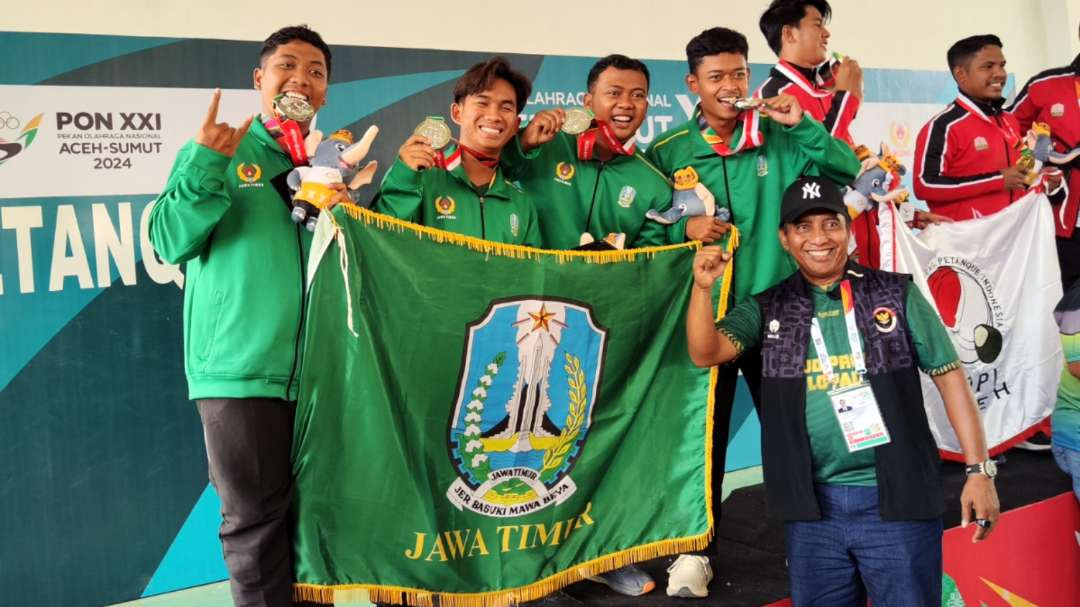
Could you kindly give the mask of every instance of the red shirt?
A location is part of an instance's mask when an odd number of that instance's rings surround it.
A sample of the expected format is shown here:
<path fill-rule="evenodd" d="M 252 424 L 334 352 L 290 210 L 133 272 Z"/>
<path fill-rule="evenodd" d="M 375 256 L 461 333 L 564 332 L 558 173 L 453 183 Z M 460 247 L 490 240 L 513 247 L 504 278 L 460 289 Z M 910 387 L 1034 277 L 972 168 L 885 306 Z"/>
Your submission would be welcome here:
<path fill-rule="evenodd" d="M 804 111 L 823 124 L 830 134 L 854 147 L 853 139 L 850 133 L 850 126 L 855 117 L 860 106 L 860 99 L 846 91 L 833 91 L 826 88 L 831 85 L 831 71 L 828 77 L 823 77 L 820 70 L 803 68 L 785 61 L 781 61 L 771 69 L 769 78 L 754 92 L 754 98 L 770 98 L 780 94 L 789 94 L 795 97 Z M 828 71 L 829 67 L 827 63 L 822 69 Z"/>
<path fill-rule="evenodd" d="M 1060 152 L 1066 152 L 1080 146 L 1080 54 L 1070 65 L 1043 71 L 1030 79 L 1018 95 L 1009 110 L 1017 119 L 1022 132 L 1026 133 L 1033 122 L 1043 122 L 1050 126 L 1055 149 Z M 1061 167 L 1065 170 L 1069 191 L 1064 206 L 1057 206 L 1054 212 L 1057 236 L 1067 238 L 1072 236 L 1080 211 L 1080 166 L 1075 160 L 1071 167 Z"/>
<path fill-rule="evenodd" d="M 1021 132 L 1016 118 L 1012 114 L 1001 112 L 1002 101 L 993 104 L 977 103 L 961 93 L 956 100 L 921 128 L 916 143 L 913 185 L 915 196 L 926 202 L 931 212 L 959 220 L 970 219 L 996 213 L 1022 195 L 1022 190 L 1006 190 L 1000 170 L 1015 164 L 1019 154 L 1015 147 Z"/>

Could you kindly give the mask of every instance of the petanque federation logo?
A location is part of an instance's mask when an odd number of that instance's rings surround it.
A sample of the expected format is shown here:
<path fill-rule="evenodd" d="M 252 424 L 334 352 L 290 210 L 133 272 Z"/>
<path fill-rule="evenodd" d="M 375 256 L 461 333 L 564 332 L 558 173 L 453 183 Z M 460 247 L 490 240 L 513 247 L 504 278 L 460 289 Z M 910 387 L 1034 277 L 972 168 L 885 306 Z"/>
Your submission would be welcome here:
<path fill-rule="evenodd" d="M 459 509 L 499 518 L 522 516 L 565 501 L 577 488 L 569 473 L 585 448 L 602 371 L 607 330 L 597 325 L 589 307 L 559 300 L 520 299 L 493 303 L 484 316 L 469 326 L 457 396 L 449 423 L 449 453 L 458 476 L 447 490 L 447 498 Z"/>
<path fill-rule="evenodd" d="M 43 114 L 36 115 L 25 124 L 16 116 L 5 110 L 0 110 L 0 165 L 13 158 L 30 147 L 36 136 Z M 13 136 L 12 140 L 7 140 L 7 136 Z"/>
<path fill-rule="evenodd" d="M 993 284 L 977 265 L 966 259 L 951 257 L 941 257 L 934 260 L 928 268 L 928 285 L 935 304 L 945 326 L 949 333 L 961 362 L 968 364 L 979 362 L 988 364 L 994 362 L 1000 354 L 1003 346 L 1004 311 L 997 297 Z"/>

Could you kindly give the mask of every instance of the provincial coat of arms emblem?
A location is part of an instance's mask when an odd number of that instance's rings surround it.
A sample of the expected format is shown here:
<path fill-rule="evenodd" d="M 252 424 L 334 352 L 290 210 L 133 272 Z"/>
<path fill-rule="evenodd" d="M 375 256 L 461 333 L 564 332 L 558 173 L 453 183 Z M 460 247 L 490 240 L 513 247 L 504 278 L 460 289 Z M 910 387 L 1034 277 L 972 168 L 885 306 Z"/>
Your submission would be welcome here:
<path fill-rule="evenodd" d="M 564 501 L 577 490 L 570 473 L 584 450 L 602 372 L 607 330 L 596 323 L 588 306 L 551 299 L 519 299 L 493 303 L 482 317 L 469 326 L 456 398 L 449 423 L 448 442 L 450 457 L 458 476 L 447 490 L 447 498 L 458 508 L 493 517 L 517 517 Z"/>

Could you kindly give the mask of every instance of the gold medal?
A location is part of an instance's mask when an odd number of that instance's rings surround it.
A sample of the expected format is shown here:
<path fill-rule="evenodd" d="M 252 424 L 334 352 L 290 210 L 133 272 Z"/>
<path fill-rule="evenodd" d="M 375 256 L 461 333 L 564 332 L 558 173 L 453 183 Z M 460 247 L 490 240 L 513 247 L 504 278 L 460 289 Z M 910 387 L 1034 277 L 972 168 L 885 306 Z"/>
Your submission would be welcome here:
<path fill-rule="evenodd" d="M 274 100 L 274 109 L 278 114 L 286 119 L 294 120 L 298 122 L 308 122 L 315 116 L 315 110 L 306 97 L 297 93 L 292 92 L 289 92 L 276 96 Z"/>
<path fill-rule="evenodd" d="M 565 120 L 561 128 L 562 132 L 571 135 L 577 135 L 586 131 L 591 125 L 594 116 L 591 111 L 580 107 L 570 107 L 565 110 Z"/>
<path fill-rule="evenodd" d="M 741 110 L 754 109 L 761 111 L 765 109 L 773 109 L 767 105 L 763 99 L 751 98 L 744 98 L 733 97 L 721 99 L 735 106 L 736 108 Z"/>
<path fill-rule="evenodd" d="M 433 149 L 438 150 L 443 148 L 451 141 L 451 130 L 442 117 L 435 117 L 429 116 L 414 129 L 414 134 L 426 137 L 430 142 Z"/>

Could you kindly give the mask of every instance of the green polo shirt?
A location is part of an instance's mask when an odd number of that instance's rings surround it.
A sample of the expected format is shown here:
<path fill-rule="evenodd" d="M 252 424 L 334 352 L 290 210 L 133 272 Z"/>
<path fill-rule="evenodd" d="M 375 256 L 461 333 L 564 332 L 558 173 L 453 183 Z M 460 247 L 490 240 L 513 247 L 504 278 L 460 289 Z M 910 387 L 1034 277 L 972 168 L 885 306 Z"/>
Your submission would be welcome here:
<path fill-rule="evenodd" d="M 821 367 L 812 339 L 808 339 L 805 367 L 806 379 L 806 427 L 809 438 L 815 482 L 836 485 L 876 485 L 875 457 L 873 447 L 850 454 L 828 393 L 831 387 Z M 897 321 L 906 321 L 915 347 L 919 368 L 931 375 L 939 375 L 960 367 L 958 356 L 938 315 L 916 286 L 909 283 L 905 297 L 905 310 L 901 311 Z M 835 284 L 827 289 L 811 285 L 815 316 L 818 320 L 829 356 L 841 388 L 860 384 L 862 379 L 854 368 L 841 299 L 829 297 L 828 293 L 839 286 Z M 751 297 L 744 300 L 717 324 L 718 330 L 732 341 L 740 352 L 760 344 L 763 322 L 757 300 Z M 867 343 L 862 339 L 864 351 Z"/>
<path fill-rule="evenodd" d="M 517 185 L 505 179 L 501 168 L 497 168 L 494 180 L 488 188 L 477 188 L 471 184 L 461 164 L 450 170 L 431 168 L 416 172 L 398 158 L 385 175 L 374 207 L 376 211 L 419 224 L 496 242 L 540 247 L 541 243 L 536 211 L 531 198 Z"/>
<path fill-rule="evenodd" d="M 517 136 L 504 152 L 502 159 L 509 178 L 516 180 L 534 199 L 540 219 L 540 231 L 545 248 L 570 249 L 579 246 L 581 233 L 588 231 L 597 241 L 612 233 L 625 233 L 627 248 L 672 244 L 673 240 L 669 235 L 669 226 L 646 218 L 645 214 L 650 208 L 662 212 L 671 206 L 672 189 L 664 174 L 635 149 L 633 156 L 617 156 L 606 162 L 579 159 L 577 155 L 577 137 L 559 132 L 553 140 L 524 154 Z M 680 233 L 674 242 L 682 242 L 683 237 Z"/>
<path fill-rule="evenodd" d="M 724 157 L 718 155 L 702 136 L 697 121 L 698 113 L 689 121 L 658 138 L 647 152 L 648 158 L 670 178 L 675 172 L 690 166 L 694 167 L 701 181 L 715 196 L 717 206 L 730 208 L 733 222 L 740 232 L 740 245 L 734 256 L 734 282 L 732 291 L 735 303 L 752 294 L 759 293 L 795 271 L 796 265 L 780 246 L 778 235 L 781 199 L 786 187 L 803 175 L 823 175 L 839 184 L 851 184 L 860 168 L 860 163 L 848 144 L 829 135 L 821 124 L 808 115 L 790 128 L 763 117 L 760 121 L 761 145 Z M 741 121 L 731 140 L 737 141 L 742 137 Z"/>

